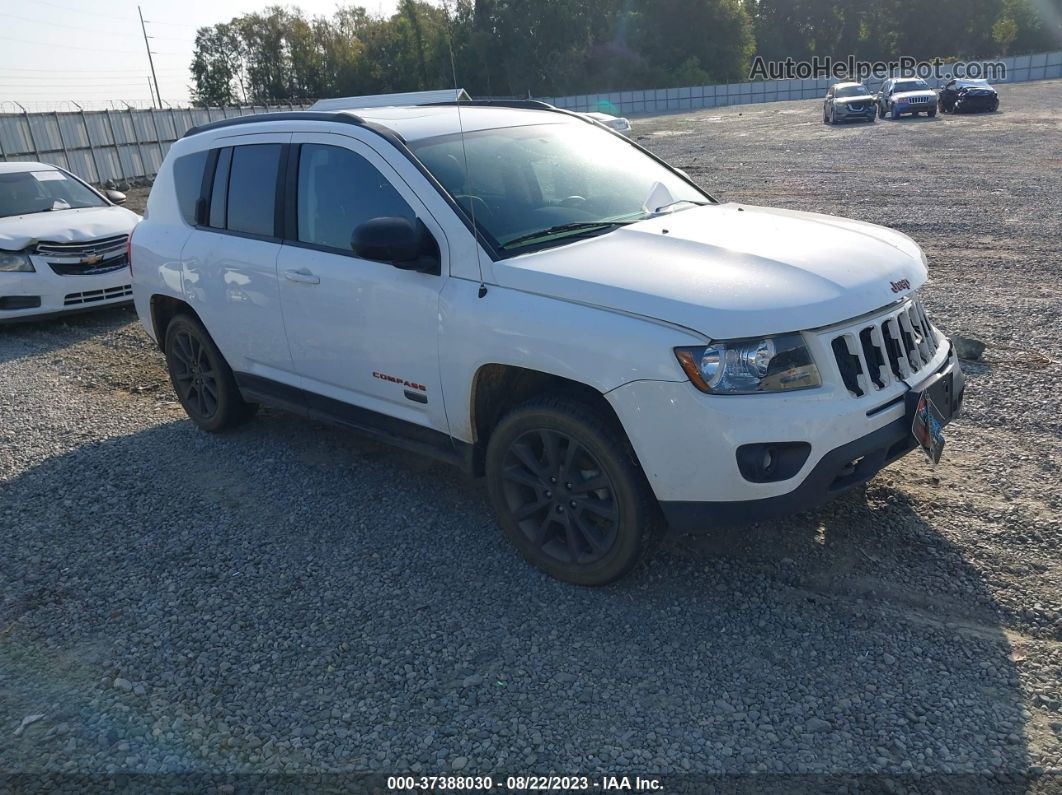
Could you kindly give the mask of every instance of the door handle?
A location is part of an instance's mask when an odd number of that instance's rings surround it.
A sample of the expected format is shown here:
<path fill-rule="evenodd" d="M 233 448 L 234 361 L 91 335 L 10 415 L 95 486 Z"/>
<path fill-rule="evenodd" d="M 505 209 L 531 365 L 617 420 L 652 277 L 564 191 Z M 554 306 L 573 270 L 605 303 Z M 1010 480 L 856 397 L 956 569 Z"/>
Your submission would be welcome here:
<path fill-rule="evenodd" d="M 316 285 L 320 283 L 320 278 L 305 268 L 296 270 L 290 269 L 284 271 L 285 278 L 293 282 Z"/>

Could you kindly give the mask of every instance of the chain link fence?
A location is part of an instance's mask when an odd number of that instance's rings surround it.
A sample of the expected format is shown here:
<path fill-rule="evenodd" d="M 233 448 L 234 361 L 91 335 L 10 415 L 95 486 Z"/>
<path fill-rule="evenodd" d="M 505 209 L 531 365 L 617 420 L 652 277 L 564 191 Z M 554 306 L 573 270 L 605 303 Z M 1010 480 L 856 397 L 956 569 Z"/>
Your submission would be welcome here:
<path fill-rule="evenodd" d="M 60 166 L 95 184 L 101 184 L 150 178 L 156 174 L 171 144 L 192 127 L 227 118 L 278 111 L 303 109 L 301 105 L 206 108 L 140 109 L 30 113 L 0 113 L 0 161 L 40 161 Z"/>

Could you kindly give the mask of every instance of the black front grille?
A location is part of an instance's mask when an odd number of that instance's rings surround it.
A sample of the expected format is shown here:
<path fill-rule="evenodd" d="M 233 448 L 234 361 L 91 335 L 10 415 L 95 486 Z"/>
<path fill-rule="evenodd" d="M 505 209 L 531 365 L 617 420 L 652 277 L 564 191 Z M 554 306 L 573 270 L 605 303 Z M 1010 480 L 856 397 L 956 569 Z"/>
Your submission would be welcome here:
<path fill-rule="evenodd" d="M 64 306 L 71 306 L 128 297 L 132 297 L 132 290 L 131 285 L 124 285 L 116 287 L 72 293 L 65 296 L 64 301 Z"/>
<path fill-rule="evenodd" d="M 938 342 L 920 301 L 914 299 L 895 309 L 839 333 L 835 332 L 830 342 L 841 379 L 850 394 L 857 398 L 881 389 L 896 381 L 906 380 L 919 375 L 937 353 Z"/>
<path fill-rule="evenodd" d="M 35 253 L 42 256 L 66 259 L 71 258 L 78 259 L 97 256 L 110 257 L 124 250 L 128 239 L 128 234 L 121 234 L 88 241 L 72 242 L 40 242 L 36 247 Z"/>
<path fill-rule="evenodd" d="M 81 262 L 60 262 L 48 261 L 49 266 L 56 274 L 65 276 L 72 275 L 80 276 L 87 275 L 105 274 L 128 266 L 127 255 L 123 252 L 117 256 L 92 264 Z"/>

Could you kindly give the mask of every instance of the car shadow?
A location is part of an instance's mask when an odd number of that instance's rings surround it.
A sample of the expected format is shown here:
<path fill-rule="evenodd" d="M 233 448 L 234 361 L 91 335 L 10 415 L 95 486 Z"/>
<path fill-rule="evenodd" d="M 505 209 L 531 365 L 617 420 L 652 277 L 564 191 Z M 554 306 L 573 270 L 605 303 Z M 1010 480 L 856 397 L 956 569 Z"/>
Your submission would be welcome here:
<path fill-rule="evenodd" d="M 0 750 L 5 769 L 98 772 L 133 757 L 154 770 L 406 770 L 415 764 L 430 772 L 460 755 L 468 772 L 624 772 L 666 774 L 696 789 L 708 780 L 746 790 L 822 791 L 838 784 L 878 790 L 1022 791 L 1029 763 L 1019 682 L 997 606 L 975 567 L 904 498 L 874 485 L 818 511 L 773 523 L 665 540 L 653 558 L 610 588 L 584 589 L 553 581 L 522 562 L 496 528 L 481 485 L 450 468 L 318 423 L 268 411 L 232 434 L 207 435 L 183 420 L 80 446 L 2 483 L 0 538 L 5 548 L 0 657 L 8 723 L 36 711 L 47 715 Z"/>
<path fill-rule="evenodd" d="M 92 310 L 36 319 L 30 318 L 0 323 L 0 338 L 4 343 L 0 348 L 0 364 L 34 354 L 59 350 L 79 344 L 104 333 L 114 331 L 138 319 L 133 305 L 129 303 Z"/>
<path fill-rule="evenodd" d="M 885 119 L 879 119 L 879 121 L 896 122 L 929 123 L 937 122 L 942 120 L 942 116 L 939 112 L 934 116 L 903 116 L 898 119 L 892 119 L 891 116 L 886 115 Z"/>

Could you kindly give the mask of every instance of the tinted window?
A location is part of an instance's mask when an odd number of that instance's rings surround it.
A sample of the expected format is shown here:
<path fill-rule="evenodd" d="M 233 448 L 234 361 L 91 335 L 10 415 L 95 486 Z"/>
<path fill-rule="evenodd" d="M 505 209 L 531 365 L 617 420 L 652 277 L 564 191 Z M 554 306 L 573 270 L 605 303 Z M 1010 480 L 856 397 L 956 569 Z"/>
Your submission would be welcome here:
<path fill-rule="evenodd" d="M 275 204 L 278 172 L 282 148 L 282 144 L 256 144 L 233 147 L 228 185 L 227 220 L 226 228 L 233 231 L 272 237 L 275 233 Z"/>
<path fill-rule="evenodd" d="M 645 205 L 655 195 L 665 194 L 677 212 L 710 200 L 704 193 L 620 137 L 580 121 L 557 122 L 482 130 L 459 135 L 448 135 L 414 141 L 412 147 L 420 160 L 455 199 L 465 207 L 488 236 L 510 250 L 535 243 L 528 236 L 570 223 L 609 229 L 616 223 L 631 222 L 651 216 Z M 556 244 L 572 241 L 568 237 L 549 238 Z"/>
<path fill-rule="evenodd" d="M 352 234 L 355 227 L 368 220 L 379 217 L 403 217 L 413 220 L 416 215 L 383 174 L 362 157 L 345 148 L 314 144 L 303 144 L 300 149 L 297 200 L 299 241 L 349 251 Z"/>
<path fill-rule="evenodd" d="M 223 229 L 226 225 L 226 208 L 232 151 L 231 147 L 219 150 L 215 169 L 215 173 L 211 192 L 209 226 Z"/>
<path fill-rule="evenodd" d="M 0 217 L 91 207 L 106 206 L 105 202 L 100 196 L 80 182 L 55 169 L 44 168 L 33 171 L 17 171 L 0 174 Z"/>
<path fill-rule="evenodd" d="M 174 162 L 173 170 L 175 190 L 180 213 L 187 223 L 194 225 L 196 221 L 195 212 L 196 204 L 201 195 L 203 175 L 208 152 L 203 151 L 177 158 Z"/>
<path fill-rule="evenodd" d="M 865 95 L 867 92 L 863 86 L 850 86 L 848 87 L 843 87 L 836 89 L 836 97 L 841 98 L 852 97 Z"/>

